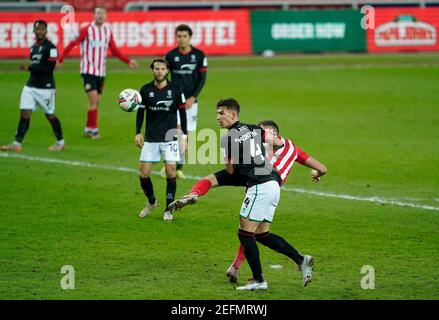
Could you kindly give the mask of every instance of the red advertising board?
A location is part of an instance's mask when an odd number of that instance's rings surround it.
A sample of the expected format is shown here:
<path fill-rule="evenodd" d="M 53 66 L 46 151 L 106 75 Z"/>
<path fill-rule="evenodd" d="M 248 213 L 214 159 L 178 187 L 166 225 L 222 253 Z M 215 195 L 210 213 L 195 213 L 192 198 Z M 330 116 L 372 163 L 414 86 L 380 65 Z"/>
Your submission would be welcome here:
<path fill-rule="evenodd" d="M 367 43 L 369 52 L 385 52 L 408 51 L 439 51 L 438 33 L 439 29 L 439 8 L 419 8 L 395 7 L 393 8 L 375 8 L 375 29 L 367 29 Z"/>
<path fill-rule="evenodd" d="M 181 23 L 189 24 L 194 32 L 192 39 L 192 44 L 209 54 L 251 54 L 251 47 L 249 14 L 247 10 L 231 10 L 223 11 L 203 10 L 193 11 L 177 11 L 155 12 L 109 12 L 107 21 L 111 28 L 115 37 L 116 43 L 126 55 L 162 55 L 176 46 L 174 31 L 176 26 Z M 0 16 L 0 57 L 28 57 L 29 47 L 33 44 L 34 40 L 32 21 L 43 19 L 48 22 L 48 38 L 61 50 L 67 45 L 69 41 L 77 36 L 80 27 L 92 21 L 93 17 L 91 13 L 76 13 L 73 19 L 68 20 L 67 15 L 59 13 L 8 13 L 2 12 Z M 79 47 L 76 47 L 69 56 L 79 56 Z"/>

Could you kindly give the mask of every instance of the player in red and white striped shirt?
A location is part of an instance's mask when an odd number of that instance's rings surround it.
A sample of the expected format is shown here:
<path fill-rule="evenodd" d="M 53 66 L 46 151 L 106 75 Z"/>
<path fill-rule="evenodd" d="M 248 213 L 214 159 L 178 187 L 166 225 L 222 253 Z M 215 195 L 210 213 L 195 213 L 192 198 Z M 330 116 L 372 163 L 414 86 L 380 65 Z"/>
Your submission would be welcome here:
<path fill-rule="evenodd" d="M 102 7 L 96 7 L 94 11 L 94 21 L 86 26 L 80 29 L 79 36 L 68 44 L 59 58 L 59 66 L 61 66 L 65 58 L 76 45 L 80 44 L 80 55 L 81 59 L 80 66 L 80 72 L 83 79 L 85 92 L 87 93 L 89 105 L 88 106 L 87 120 L 84 135 L 93 139 L 100 138 L 98 126 L 98 109 L 104 84 L 106 73 L 107 51 L 109 48 L 113 55 L 129 65 L 132 69 L 138 67 L 137 62 L 122 54 L 117 47 L 111 30 L 109 25 L 105 24 L 106 16 L 106 10 Z"/>
<path fill-rule="evenodd" d="M 279 138 L 282 142 L 282 146 L 268 155 L 276 175 L 279 184 L 281 185 L 285 183 L 290 173 L 293 166 L 296 161 L 302 165 L 312 168 L 311 177 L 313 182 L 318 182 L 323 175 L 327 173 L 327 168 L 321 163 L 304 152 L 291 141 L 280 136 L 278 124 L 271 120 L 265 120 L 258 124 L 264 131 L 265 142 L 273 145 L 272 141 Z M 192 189 L 190 194 L 186 195 L 170 204 L 168 208 L 173 211 L 178 210 L 189 204 L 193 204 L 197 201 L 199 197 L 205 194 L 212 188 L 220 186 L 245 186 L 242 179 L 237 175 L 229 175 L 223 170 L 206 177 L 197 182 Z M 233 262 L 226 272 L 227 276 L 232 283 L 237 283 L 237 274 L 241 264 L 246 259 L 242 245 L 240 245 L 235 258 Z M 279 247 L 288 246 L 282 253 L 290 257 L 293 250 L 297 255 L 297 251 L 279 237 L 275 240 L 281 242 Z M 256 236 L 256 240 L 266 245 L 263 238 L 265 236 L 260 234 Z M 304 281 L 304 286 L 308 283 Z"/>

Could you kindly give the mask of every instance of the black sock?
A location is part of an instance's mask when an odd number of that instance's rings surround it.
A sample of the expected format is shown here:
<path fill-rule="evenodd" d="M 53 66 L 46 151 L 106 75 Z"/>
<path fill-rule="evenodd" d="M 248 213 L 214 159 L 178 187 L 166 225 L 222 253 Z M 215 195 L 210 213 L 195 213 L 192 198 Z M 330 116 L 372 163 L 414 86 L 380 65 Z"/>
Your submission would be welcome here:
<path fill-rule="evenodd" d="M 181 164 L 177 163 L 176 168 L 176 170 L 182 170 L 183 166 L 183 164 Z"/>
<path fill-rule="evenodd" d="M 63 140 L 63 136 L 62 131 L 61 124 L 58 118 L 54 116 L 50 118 L 46 116 L 51 125 L 55 136 L 58 141 Z"/>
<path fill-rule="evenodd" d="M 167 206 L 174 201 L 175 197 L 177 184 L 176 182 L 176 178 L 175 177 L 173 178 L 167 178 L 166 197 L 166 204 Z"/>
<path fill-rule="evenodd" d="M 256 240 L 262 244 L 266 246 L 275 251 L 285 255 L 292 259 L 296 264 L 300 266 L 303 260 L 303 256 L 299 254 L 297 250 L 292 246 L 283 238 L 275 234 L 268 232 L 264 232 L 266 233 L 256 234 Z"/>
<path fill-rule="evenodd" d="M 238 232 L 238 237 L 244 249 L 245 258 L 246 257 L 253 274 L 253 279 L 259 282 L 263 282 L 262 269 L 259 257 L 259 251 L 256 242 L 254 233 L 245 231 L 240 228 Z"/>
<path fill-rule="evenodd" d="M 17 129 L 17 131 L 15 137 L 15 141 L 16 141 L 20 143 L 23 141 L 25 135 L 29 128 L 30 124 L 30 118 L 25 119 L 25 118 L 20 117 L 19 123 Z"/>
<path fill-rule="evenodd" d="M 156 200 L 154 193 L 153 186 L 150 177 L 145 178 L 141 178 L 140 176 L 140 181 L 141 187 L 148 200 L 150 204 L 154 204 Z"/>

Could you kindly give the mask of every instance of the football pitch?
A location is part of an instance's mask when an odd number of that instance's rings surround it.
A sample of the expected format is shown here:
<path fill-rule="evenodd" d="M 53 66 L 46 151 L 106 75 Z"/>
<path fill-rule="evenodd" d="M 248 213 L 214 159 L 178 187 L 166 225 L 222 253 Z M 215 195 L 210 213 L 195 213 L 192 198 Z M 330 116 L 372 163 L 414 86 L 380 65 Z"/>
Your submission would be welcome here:
<path fill-rule="evenodd" d="M 296 164 L 283 190 L 271 231 L 284 237 L 302 253 L 315 257 L 314 279 L 307 288 L 303 288 L 300 274 L 289 259 L 259 245 L 262 267 L 270 289 L 264 292 L 238 292 L 227 280 L 224 273 L 236 254 L 239 209 L 244 196 L 244 188 L 226 187 L 212 190 L 196 204 L 174 214 L 174 222 L 162 221 L 166 181 L 156 174 L 152 179 L 161 206 L 145 219 L 137 217 L 145 202 L 136 173 L 140 151 L 134 144 L 135 113 L 124 113 L 116 104 L 118 93 L 125 88 L 138 88 L 152 79 L 149 67 L 150 59 L 139 59 L 141 69 L 131 70 L 119 61 L 110 60 L 99 118 L 102 139 L 94 141 L 82 137 L 87 103 L 79 73 L 79 60 L 67 60 L 63 69 L 55 73 L 57 89 L 56 112 L 61 121 L 67 148 L 63 153 L 50 153 L 46 148 L 54 142 L 50 126 L 41 111 L 34 113 L 20 154 L 0 154 L 0 299 L 255 299 L 291 300 L 300 299 L 439 299 L 439 54 L 402 54 L 395 55 L 297 55 L 268 58 L 256 57 L 210 57 L 206 86 L 200 95 L 198 129 L 211 128 L 219 133 L 215 105 L 220 98 L 236 97 L 241 105 L 241 120 L 250 123 L 272 118 L 280 124 L 281 133 L 328 167 L 328 174 L 317 184 L 312 184 L 309 169 Z M 19 60 L 1 60 L 0 65 L 0 144 L 11 143 L 17 126 L 19 97 L 29 74 L 18 71 Z M 186 180 L 178 180 L 177 197 L 187 193 L 198 178 L 223 168 L 223 164 L 185 165 Z M 75 289 L 63 290 L 59 284 L 64 276 L 59 270 L 68 264 L 75 270 Z M 252 275 L 246 262 L 242 265 L 238 284 L 244 284 Z M 361 288 L 367 276 L 369 289 Z"/>

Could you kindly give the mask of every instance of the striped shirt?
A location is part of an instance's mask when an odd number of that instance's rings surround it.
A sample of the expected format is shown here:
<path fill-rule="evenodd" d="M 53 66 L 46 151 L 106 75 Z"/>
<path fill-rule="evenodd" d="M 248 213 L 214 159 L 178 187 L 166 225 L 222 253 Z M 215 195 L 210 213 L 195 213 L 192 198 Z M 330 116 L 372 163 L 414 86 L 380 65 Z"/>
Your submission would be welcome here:
<path fill-rule="evenodd" d="M 80 56 L 81 60 L 80 65 L 80 70 L 81 74 L 87 74 L 101 77 L 105 77 L 106 73 L 107 50 L 110 49 L 111 53 L 124 62 L 129 63 L 130 59 L 122 54 L 117 47 L 115 43 L 114 37 L 110 28 L 109 25 L 105 24 L 98 26 L 93 22 L 80 30 L 79 35 L 76 39 L 71 41 L 66 47 L 58 60 L 62 63 L 64 59 L 73 48 L 76 45 L 80 44 Z"/>
<path fill-rule="evenodd" d="M 279 148 L 273 155 L 270 160 L 270 162 L 279 175 L 282 181 L 282 184 L 284 184 L 290 172 L 295 161 L 296 161 L 303 165 L 309 157 L 309 155 L 296 146 L 294 144 L 291 140 L 280 138 L 283 143 L 283 147 Z"/>

